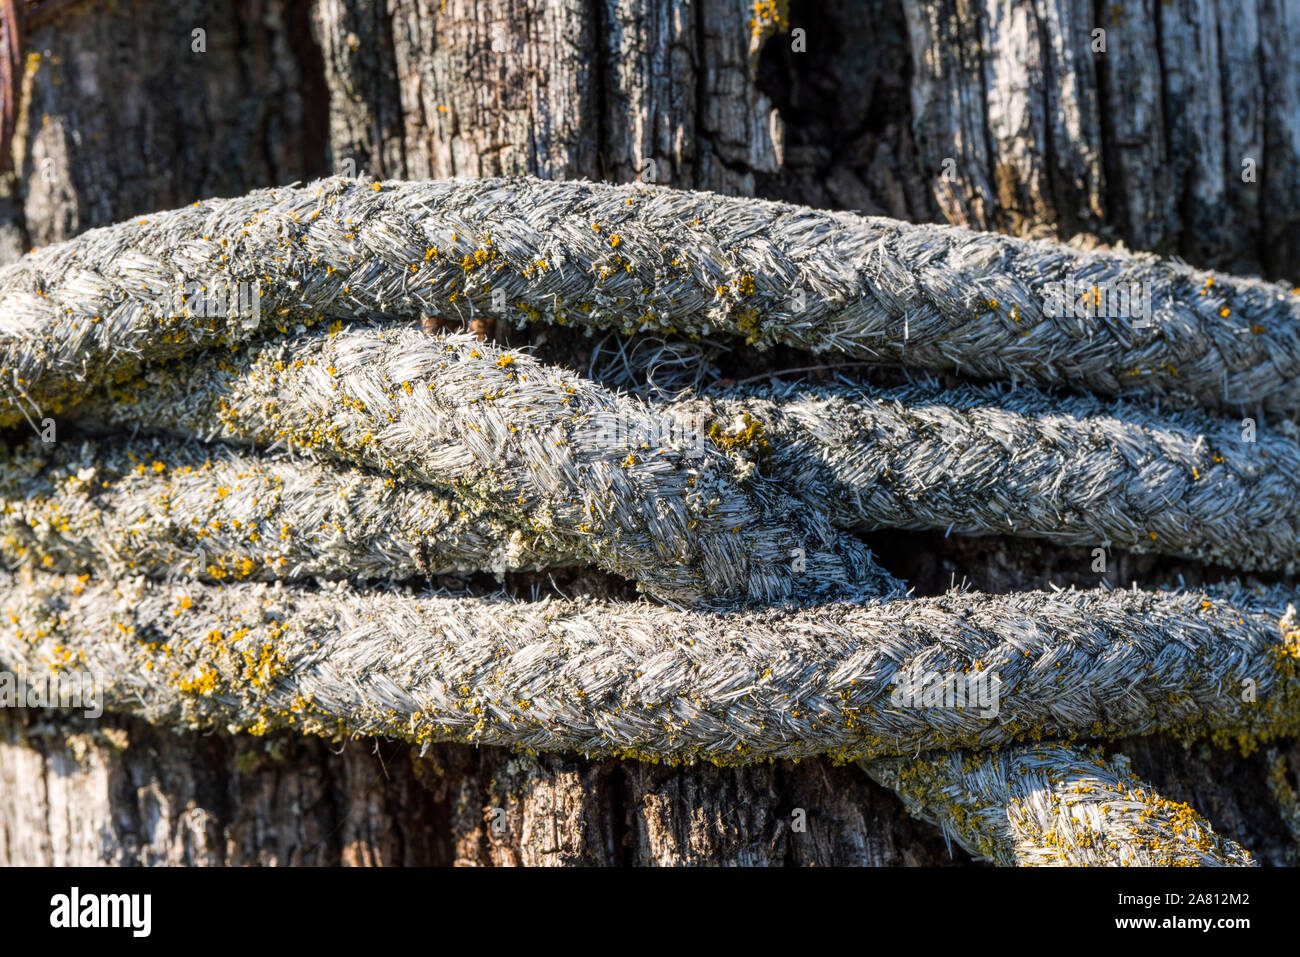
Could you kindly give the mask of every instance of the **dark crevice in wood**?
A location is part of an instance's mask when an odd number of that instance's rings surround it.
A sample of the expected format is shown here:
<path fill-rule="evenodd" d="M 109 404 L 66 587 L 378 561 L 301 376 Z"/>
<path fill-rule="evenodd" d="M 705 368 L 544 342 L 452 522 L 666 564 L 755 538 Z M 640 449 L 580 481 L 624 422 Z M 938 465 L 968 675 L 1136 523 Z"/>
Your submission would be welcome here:
<path fill-rule="evenodd" d="M 980 97 L 977 107 L 985 151 L 985 160 L 993 177 L 992 187 L 996 192 L 999 161 L 999 153 L 996 147 L 989 119 L 988 105 L 990 101 L 985 60 L 984 41 L 987 25 L 983 11 L 975 11 L 974 16 L 975 23 L 974 30 L 975 42 L 972 49 L 970 44 L 963 42 L 960 47 L 964 50 L 970 50 L 974 67 L 978 72 Z M 1007 231 L 1007 213 L 995 192 L 991 197 L 981 197 L 981 212 L 987 228 Z M 961 38 L 961 16 L 956 17 L 957 37 Z"/>
<path fill-rule="evenodd" d="M 785 162 L 776 173 L 756 172 L 756 195 L 826 208 L 844 208 L 924 219 L 933 215 L 928 208 L 919 208 L 914 197 L 922 193 L 923 172 L 908 166 L 914 159 L 911 105 L 908 89 L 912 68 L 901 0 L 872 0 L 864 6 L 861 2 L 795 0 L 790 6 L 790 26 L 805 29 L 810 49 L 794 54 L 787 35 L 772 36 L 759 53 L 755 86 L 772 102 L 785 128 Z M 829 178 L 847 174 L 858 180 L 861 203 L 842 193 L 838 198 L 826 187 Z M 894 179 L 902 203 L 883 194 L 877 173 Z"/>
<path fill-rule="evenodd" d="M 1080 226 L 1075 203 L 1066 184 L 1057 182 L 1057 164 L 1059 160 L 1053 133 L 1053 125 L 1050 119 L 1053 113 L 1050 78 L 1054 76 L 1050 37 L 1040 9 L 1036 6 L 1033 11 L 1036 38 L 1039 46 L 1040 66 L 1043 78 L 1042 94 L 1044 152 L 1042 165 L 1045 180 L 1044 199 L 1049 206 L 1043 213 L 1056 222 L 1058 235 L 1071 235 L 1079 230 Z M 1028 219 L 1033 219 L 1034 212 L 1031 208 L 1024 212 Z"/>
<path fill-rule="evenodd" d="M 610 150 L 609 127 L 609 88 L 613 81 L 609 66 L 611 54 L 609 46 L 613 41 L 604 6 L 607 0 L 589 0 L 590 18 L 595 55 L 590 79 L 594 86 L 594 108 L 595 114 L 594 133 L 599 179 L 606 182 L 610 179 L 608 161 Z"/>
<path fill-rule="evenodd" d="M 234 777 L 232 771 L 233 744 L 228 740 L 219 739 L 208 747 L 201 769 L 208 779 L 206 788 L 195 788 L 195 807 L 203 809 L 211 816 L 211 830 L 218 834 L 226 834 L 232 825 L 235 817 Z M 223 840 L 209 843 L 209 851 L 215 855 L 214 864 L 225 866 L 228 862 L 228 847 Z"/>
<path fill-rule="evenodd" d="M 631 866 L 634 862 L 635 835 L 631 803 L 631 788 L 626 769 L 622 763 L 613 762 L 604 777 L 608 810 L 607 819 L 609 824 L 610 862 L 617 866 Z"/>
<path fill-rule="evenodd" d="M 1269 79 L 1266 68 L 1268 55 L 1266 39 L 1261 35 L 1256 63 L 1258 80 L 1258 94 L 1260 98 L 1260 154 L 1257 160 L 1256 180 L 1254 184 L 1239 183 L 1237 188 L 1248 187 L 1254 189 L 1262 196 L 1268 196 L 1270 153 L 1270 133 L 1276 121 L 1272 115 Z M 1262 273 L 1267 276 L 1277 275 L 1276 251 L 1271 241 L 1270 203 L 1262 200 L 1257 203 L 1258 229 L 1256 244 L 1257 255 Z M 1266 27 L 1271 20 L 1257 3 L 1258 21 Z"/>
<path fill-rule="evenodd" d="M 734 172 L 744 172 L 727 163 L 711 142 L 707 116 L 707 102 L 710 91 L 708 81 L 710 74 L 705 65 L 707 53 L 707 24 L 705 14 L 705 0 L 693 0 L 693 37 L 692 52 L 694 67 L 693 127 L 696 139 L 692 174 L 693 184 L 681 183 L 676 185 L 702 187 L 707 181 L 707 163 L 720 163 Z"/>
<path fill-rule="evenodd" d="M 321 838 L 315 845 L 303 849 L 305 859 L 294 860 L 286 854 L 286 863 L 300 864 L 322 862 L 337 863 L 343 860 L 344 847 L 340 835 L 351 810 L 341 804 L 340 795 L 346 791 L 346 784 L 341 779 L 347 773 L 346 760 L 342 758 L 342 751 L 335 752 L 330 745 L 323 742 L 312 742 L 319 749 L 330 753 L 321 755 L 318 767 L 321 780 L 321 794 L 317 803 L 303 817 L 308 820 L 315 820 L 323 831 Z M 274 772 L 276 783 L 274 793 L 279 794 L 281 773 L 278 765 Z"/>
<path fill-rule="evenodd" d="M 403 123 L 401 112 L 402 108 L 401 93 L 396 81 L 396 72 L 395 41 L 393 27 L 393 4 L 384 3 L 379 6 L 379 33 L 386 63 L 388 67 L 389 90 L 392 108 L 396 111 L 396 115 L 391 119 L 392 129 L 386 136 L 395 143 L 398 154 L 399 169 L 395 171 L 395 175 L 405 178 L 408 174 L 408 165 L 406 157 L 406 140 L 401 131 Z M 382 142 L 377 134 L 377 142 Z"/>
<path fill-rule="evenodd" d="M 1218 76 L 1212 79 L 1219 85 L 1220 107 L 1226 119 L 1231 109 L 1231 94 L 1223 34 L 1224 29 L 1234 29 L 1235 25 L 1229 24 L 1225 25 L 1223 18 L 1219 17 L 1213 20 L 1214 37 L 1217 53 Z M 1224 193 L 1225 203 L 1231 203 L 1234 194 L 1242 184 L 1241 179 L 1241 157 L 1234 159 L 1231 153 L 1231 135 L 1226 121 L 1221 145 L 1223 167 L 1226 178 Z"/>
<path fill-rule="evenodd" d="M 285 7 L 287 41 L 297 63 L 297 74 L 300 78 L 299 95 L 304 113 L 301 132 L 302 179 L 311 179 L 329 175 L 329 95 L 323 54 L 311 28 L 311 12 L 312 0 L 289 0 Z"/>
<path fill-rule="evenodd" d="M 1164 39 L 1166 13 L 1163 4 L 1157 0 L 1153 4 L 1152 19 L 1159 86 L 1159 101 L 1164 165 L 1173 172 L 1169 178 L 1177 182 L 1187 173 L 1185 164 L 1175 151 L 1174 139 L 1175 133 L 1175 119 L 1169 92 L 1169 76 L 1165 62 Z M 1185 248 L 1187 244 L 1185 240 L 1190 225 L 1178 211 L 1179 220 L 1178 224 L 1179 248 Z"/>
<path fill-rule="evenodd" d="M 1089 49 L 1096 69 L 1101 160 L 1103 180 L 1101 190 L 1104 219 L 1117 234 L 1127 235 L 1123 209 L 1121 205 L 1124 193 L 1122 176 L 1116 152 L 1116 133 L 1114 124 L 1109 65 L 1105 53 L 1093 53 L 1090 45 Z M 1109 0 L 1093 0 L 1093 18 L 1094 28 L 1101 27 L 1107 22 L 1105 15 L 1111 5 Z"/>

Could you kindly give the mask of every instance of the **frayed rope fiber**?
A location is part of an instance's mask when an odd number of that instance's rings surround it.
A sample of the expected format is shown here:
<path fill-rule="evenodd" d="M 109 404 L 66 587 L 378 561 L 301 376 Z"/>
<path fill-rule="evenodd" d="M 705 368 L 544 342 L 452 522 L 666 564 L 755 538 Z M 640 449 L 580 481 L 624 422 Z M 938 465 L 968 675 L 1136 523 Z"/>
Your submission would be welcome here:
<path fill-rule="evenodd" d="M 1289 487 L 1267 469 L 1296 455 L 1283 437 L 1263 435 L 1256 450 L 1231 449 L 1226 423 L 1025 394 L 760 390 L 652 406 L 473 339 L 319 322 L 462 315 L 699 335 L 724 334 L 942 370 L 1233 407 L 1298 409 L 1296 307 L 1281 287 L 1204 274 L 1157 260 L 665 189 L 524 180 L 390 184 L 333 180 L 206 203 L 87 233 L 0 270 L 0 428 L 58 414 L 59 446 L 13 438 L 0 457 L 0 613 L 0 662 L 33 675 L 85 668 L 105 680 L 110 706 L 178 726 L 458 741 L 720 764 L 817 755 L 858 759 L 969 849 L 1001 863 L 1246 862 L 1202 822 L 1064 744 L 1020 744 L 1046 736 L 1103 738 L 1157 731 L 1247 746 L 1297 730 L 1297 635 L 1292 591 L 1235 587 L 1176 593 L 1076 592 L 910 599 L 846 528 L 942 527 L 1141 548 L 1232 560 L 1239 567 L 1291 567 Z M 390 584 L 418 572 L 504 571 L 577 561 L 629 577 L 668 605 L 440 598 Z M 1054 282 L 1148 285 L 1153 318 L 1044 315 Z M 1103 796 L 1081 808 L 1060 783 L 1099 777 Z M 194 285 L 239 308 L 197 308 Z M 1055 817 L 1079 813 L 1095 828 L 1061 832 Z M 934 750 L 999 747 L 975 760 Z M 1086 465 L 1097 480 L 1068 482 Z"/>
<path fill-rule="evenodd" d="M 1040 538 L 1064 545 L 1101 547 L 1176 555 L 1245 570 L 1295 571 L 1300 565 L 1300 444 L 1285 420 L 1275 428 L 1222 420 L 1195 410 L 1157 412 L 1133 402 L 1104 402 L 1085 396 L 1051 396 L 1023 386 L 1013 391 L 980 386 L 945 389 L 920 384 L 886 390 L 841 386 L 734 389 L 670 405 L 675 414 L 714 424 L 723 443 L 747 456 L 813 508 L 845 529 L 934 529 L 965 535 L 1005 535 Z"/>
<path fill-rule="evenodd" d="M 1174 593 L 1106 592 L 1023 593 L 1004 597 L 957 593 L 937 598 L 720 612 L 679 611 L 647 603 L 458 599 L 354 589 L 340 582 L 309 590 L 286 585 L 113 582 L 29 572 L 0 579 L 0 657 L 30 669 L 81 668 L 106 676 L 108 704 L 164 724 L 262 732 L 279 726 L 328 735 L 384 735 L 418 742 L 449 741 L 664 760 L 730 764 L 827 754 L 843 759 L 916 754 L 922 750 L 988 747 L 1055 736 L 1109 737 L 1163 731 L 1250 743 L 1296 731 L 1299 647 L 1292 591 L 1229 589 Z"/>
<path fill-rule="evenodd" d="M 319 316 L 412 318 L 429 314 L 476 315 L 693 335 L 735 334 L 758 346 L 781 344 L 976 376 L 1079 387 L 1110 394 L 1151 393 L 1213 406 L 1300 410 L 1300 299 L 1283 286 L 1206 273 L 1150 256 L 1078 251 L 1067 246 L 666 188 L 520 179 L 368 184 L 337 178 L 202 203 L 97 230 L 29 254 L 0 272 L 1 426 L 59 411 L 86 387 L 131 374 L 142 362 L 186 354 L 196 347 L 248 340 Z M 1078 315 L 1075 301 L 1053 310 L 1054 287 L 1070 283 L 1097 299 L 1101 289 L 1145 287 L 1150 316 Z M 209 288 L 257 287 L 257 316 L 186 317 L 185 288 L 193 282 Z"/>
<path fill-rule="evenodd" d="M 899 595 L 900 585 L 876 566 L 869 551 L 773 483 L 757 478 L 740 487 L 731 458 L 711 443 L 697 441 L 642 403 L 610 392 L 563 369 L 542 365 L 526 355 L 492 348 L 467 335 L 431 336 L 410 328 L 338 328 L 252 345 L 231 357 L 215 353 L 183 364 L 151 366 L 142 379 L 86 401 L 78 415 L 112 432 L 136 426 L 264 445 L 285 444 L 356 462 L 400 479 L 452 488 L 458 497 L 492 509 L 565 552 L 632 580 L 665 599 L 679 604 L 727 597 L 763 601 L 832 593 L 849 587 Z"/>
<path fill-rule="evenodd" d="M 392 581 L 427 575 L 537 570 L 575 563 L 573 557 L 548 547 L 546 542 L 479 509 L 419 484 L 401 482 L 372 471 L 272 453 L 249 454 L 230 447 L 164 437 L 129 439 L 65 441 L 51 448 L 36 437 L 9 448 L 0 440 L 0 566 L 16 570 L 25 564 L 70 574 L 89 573 L 110 578 L 142 574 L 155 578 L 191 578 L 202 581 L 336 579 Z"/>
<path fill-rule="evenodd" d="M 549 538 L 551 551 L 591 557 L 612 570 L 686 602 L 703 578 L 712 594 L 768 598 L 823 592 L 874 577 L 883 592 L 889 584 L 817 517 L 845 529 L 918 528 L 972 535 L 1006 534 L 1077 545 L 1171 554 L 1248 569 L 1294 570 L 1300 562 L 1300 442 L 1277 429 L 1260 426 L 1245 441 L 1241 425 L 1194 410 L 1156 412 L 1137 404 L 982 386 L 944 390 L 921 384 L 877 391 L 849 386 L 726 390 L 706 398 L 647 406 L 524 355 L 465 337 L 434 338 L 408 328 L 313 330 L 250 347 L 233 357 L 214 351 L 155 367 L 79 407 L 79 415 L 113 431 L 124 427 L 171 428 L 189 435 L 267 444 L 288 442 L 450 488 L 481 503 L 504 503 L 528 536 Z M 699 554 L 700 571 L 666 565 L 665 556 Z M 653 549 L 635 545 L 632 535 L 649 536 Z M 556 531 L 567 524 L 582 533 L 575 538 Z M 724 491 L 738 483 L 750 496 Z M 720 521 L 724 534 L 707 534 Z"/>
<path fill-rule="evenodd" d="M 872 778 L 898 792 L 913 815 L 934 823 L 977 858 L 1003 865 L 1036 866 L 1251 866 L 1256 862 L 1239 844 L 1215 834 L 1210 824 L 1190 807 L 1167 800 L 1137 780 L 1121 756 L 1108 760 L 1099 751 L 1051 743 L 1015 746 L 992 752 L 955 751 L 927 756 L 928 760 L 885 759 L 862 764 Z"/>

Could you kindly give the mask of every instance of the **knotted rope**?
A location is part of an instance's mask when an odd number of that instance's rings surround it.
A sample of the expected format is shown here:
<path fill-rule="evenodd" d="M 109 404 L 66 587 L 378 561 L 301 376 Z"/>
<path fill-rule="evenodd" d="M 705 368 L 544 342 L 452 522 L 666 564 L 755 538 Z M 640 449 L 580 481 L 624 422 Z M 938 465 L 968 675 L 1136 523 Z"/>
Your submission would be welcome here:
<path fill-rule="evenodd" d="M 1028 740 L 1170 732 L 1252 744 L 1296 729 L 1295 593 L 1237 586 L 1191 593 L 1079 592 L 910 599 L 845 529 L 896 526 L 1012 533 L 1230 559 L 1240 567 L 1290 568 L 1295 552 L 1292 486 L 1263 465 L 1298 459 L 1290 438 L 1266 433 L 1249 451 L 1231 443 L 1228 425 L 1204 417 L 990 390 L 748 391 L 650 406 L 510 351 L 399 327 L 314 326 L 320 317 L 397 320 L 433 310 L 746 337 L 991 376 L 1290 411 L 1300 394 L 1285 372 L 1297 353 L 1294 307 L 1283 290 L 1250 280 L 1215 279 L 1160 261 L 668 190 L 527 181 L 362 185 L 336 180 L 208 203 L 85 234 L 0 272 L 0 425 L 55 413 L 102 437 L 53 450 L 14 438 L 0 467 L 0 559 L 13 569 L 0 617 L 0 661 L 45 674 L 79 664 L 106 677 L 110 704 L 168 724 L 445 740 L 720 763 L 816 755 L 862 759 L 975 853 L 1003 861 L 1245 860 L 1198 819 L 1110 776 L 1093 808 L 1108 850 L 1048 855 L 1051 815 L 1075 811 L 1061 792 L 1029 815 L 1015 801 L 1042 783 L 1099 773 L 1068 747 L 1032 753 Z M 586 562 L 630 578 L 669 604 L 503 601 L 429 596 L 395 585 L 413 573 L 541 567 Z M 1048 282 L 1079 278 L 1101 283 L 1149 282 L 1153 320 L 1045 316 Z M 255 310 L 191 316 L 176 296 L 199 280 L 213 287 L 258 283 Z M 889 764 L 921 751 L 995 747 L 996 775 L 938 756 L 921 759 L 924 788 Z M 1132 803 L 1146 806 L 1158 851 L 1133 824 Z M 121 442 L 123 430 L 171 433 Z"/>
<path fill-rule="evenodd" d="M 348 329 L 271 340 L 230 357 L 216 354 L 153 367 L 142 378 L 83 404 L 78 415 L 107 429 L 163 426 L 189 435 L 251 443 L 288 443 L 457 490 L 459 495 L 481 501 L 514 500 L 516 520 L 555 540 L 555 548 L 580 557 L 584 546 L 559 541 L 555 527 L 577 526 L 592 554 L 625 540 L 649 496 L 658 504 L 641 533 L 657 543 L 646 561 L 606 558 L 602 564 L 629 578 L 653 582 L 664 554 L 701 554 L 709 594 L 732 594 L 739 562 L 767 568 L 767 582 L 748 586 L 755 599 L 797 593 L 796 579 L 825 593 L 869 576 L 867 559 L 855 557 L 842 569 L 833 554 L 850 546 L 816 521 L 822 515 L 843 529 L 930 528 L 965 534 L 1012 534 L 1060 542 L 1185 556 L 1246 569 L 1293 570 L 1300 558 L 1300 442 L 1276 430 L 1261 430 L 1244 441 L 1241 426 L 1194 410 L 1160 414 L 1136 405 L 981 387 L 942 390 L 922 385 L 883 390 L 851 388 L 736 390 L 649 408 L 517 352 L 459 336 L 438 340 L 409 329 Z M 689 489 L 732 488 L 709 507 L 708 520 L 696 512 L 669 525 L 677 495 L 671 475 Z M 798 517 L 816 531 L 784 529 L 771 522 L 745 527 L 755 509 L 733 491 L 739 481 L 770 514 Z M 511 463 L 521 463 L 527 474 L 475 492 L 470 475 L 500 483 Z M 804 553 L 815 568 L 806 575 L 793 575 L 791 556 Z M 679 568 L 669 586 L 683 601 L 690 583 Z M 539 515 L 537 489 L 547 490 L 549 511 Z M 726 529 L 720 537 L 702 534 L 716 520 Z M 581 503 L 565 498 L 581 489 Z"/>
<path fill-rule="evenodd" d="M 677 602 L 736 596 L 762 601 L 831 592 L 869 580 L 876 591 L 898 591 L 861 545 L 835 532 L 821 514 L 802 507 L 780 487 L 761 479 L 739 488 L 731 459 L 713 445 L 687 435 L 643 405 L 520 354 L 488 348 L 470 336 L 433 337 L 409 328 L 339 330 L 309 331 L 294 338 L 255 344 L 232 358 L 212 357 L 180 367 L 154 366 L 141 383 L 87 400 L 78 415 L 114 430 L 138 425 L 257 444 L 286 443 L 354 461 L 411 481 L 447 486 L 465 499 L 487 505 L 572 554 L 642 584 L 653 593 Z"/>

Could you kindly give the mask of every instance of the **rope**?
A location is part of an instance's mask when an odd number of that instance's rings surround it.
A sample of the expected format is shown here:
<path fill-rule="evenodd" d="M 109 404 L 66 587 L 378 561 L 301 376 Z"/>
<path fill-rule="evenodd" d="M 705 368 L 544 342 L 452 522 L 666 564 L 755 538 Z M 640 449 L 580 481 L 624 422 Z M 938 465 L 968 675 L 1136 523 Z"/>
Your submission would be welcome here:
<path fill-rule="evenodd" d="M 835 527 L 955 527 L 1226 559 L 1241 567 L 1292 567 L 1291 440 L 1267 433 L 1248 451 L 1211 418 L 989 390 L 741 391 L 654 407 L 466 337 L 430 338 L 401 327 L 316 326 L 322 317 L 406 319 L 436 311 L 704 336 L 718 333 L 935 369 L 1289 413 L 1300 406 L 1300 389 L 1288 372 L 1300 350 L 1289 292 L 1256 281 L 1212 277 L 1156 260 L 671 190 L 525 180 L 367 185 L 332 180 L 205 203 L 88 233 L 0 270 L 0 427 L 55 414 L 112 436 L 52 450 L 27 440 L 0 452 L 0 581 L 0 661 L 42 675 L 81 666 L 106 678 L 111 705 L 171 725 L 446 740 L 721 764 L 820 755 L 860 760 L 973 851 L 1002 862 L 1244 860 L 1236 847 L 1110 771 L 1088 815 L 1108 815 L 1091 847 L 1076 826 L 1061 852 L 1058 817 L 1076 806 L 1057 784 L 1103 773 L 1068 747 L 1021 744 L 1048 736 L 1101 738 L 1160 731 L 1250 746 L 1296 729 L 1297 631 L 1293 591 L 1234 587 L 1197 592 L 1075 592 L 907 599 L 861 544 Z M 541 567 L 583 561 L 634 580 L 665 603 L 517 602 L 416 595 L 392 584 L 420 573 Z M 1107 288 L 1144 282 L 1142 315 L 1050 315 L 1054 283 L 1078 280 Z M 935 751 L 992 747 L 997 773 Z M 1025 814 L 1015 801 L 1046 788 L 1041 809 Z M 137 429 L 174 435 L 122 440 Z"/>
<path fill-rule="evenodd" d="M 956 751 L 934 755 L 925 761 L 885 760 L 862 765 L 874 779 L 898 792 L 913 815 L 939 825 L 945 833 L 978 858 L 1004 865 L 1035 866 L 1249 866 L 1255 863 L 1247 850 L 1216 834 L 1206 820 L 1188 806 L 1168 801 L 1137 780 L 1121 755 L 1109 761 L 1099 752 L 1055 744 L 1038 744 L 981 753 Z"/>
<path fill-rule="evenodd" d="M 939 598 L 726 611 L 680 611 L 648 603 L 459 599 L 351 588 L 345 583 L 322 583 L 318 591 L 277 584 L 204 585 L 82 579 L 44 574 L 0 579 L 7 586 L 0 610 L 0 657 L 40 671 L 67 662 L 108 677 L 107 700 L 165 725 L 257 731 L 287 726 L 307 733 L 382 735 L 423 743 L 445 741 L 677 762 L 706 760 L 722 764 L 827 755 L 843 760 L 1083 735 L 1098 738 L 1162 731 L 1250 745 L 1296 730 L 1300 640 L 1289 590 L 1022 593 L 1005 596 L 953 593 Z"/>
<path fill-rule="evenodd" d="M 164 426 L 191 435 L 253 443 L 290 442 L 445 487 L 483 503 L 516 499 L 515 521 L 580 560 L 626 538 L 644 499 L 673 503 L 690 488 L 745 486 L 774 515 L 797 516 L 806 524 L 821 516 L 843 529 L 938 529 L 972 535 L 1007 534 L 1056 542 L 1177 555 L 1239 568 L 1293 571 L 1300 563 L 1300 443 L 1277 430 L 1259 431 L 1243 442 L 1242 426 L 1193 410 L 1159 413 L 1130 404 L 981 387 L 941 390 L 924 384 L 876 391 L 846 386 L 812 389 L 737 389 L 649 408 L 517 352 L 463 337 L 431 338 L 409 329 L 348 329 L 328 333 L 317 330 L 255 346 L 231 358 L 208 354 L 156 368 L 79 409 L 111 429 Z M 698 511 L 668 527 L 654 514 L 646 531 L 656 544 L 644 560 L 611 561 L 604 567 L 684 596 L 693 583 L 660 566 L 664 555 L 704 553 L 704 588 L 735 595 L 748 572 L 736 562 L 766 563 L 765 580 L 747 590 L 752 598 L 807 594 L 815 581 L 823 594 L 871 575 L 864 557 L 840 571 L 830 553 L 850 547 L 822 524 L 797 532 L 762 523 L 736 538 L 698 540 L 680 526 L 708 527 Z M 535 500 L 518 501 L 523 488 L 582 488 L 581 508 L 562 496 L 546 496 L 554 514 L 537 521 Z M 553 530 L 568 521 L 583 529 L 599 524 L 611 501 L 626 503 L 586 546 L 562 540 Z M 728 529 L 740 528 L 754 509 L 733 493 L 709 512 Z M 530 474 L 507 485 L 469 489 L 467 475 L 498 483 L 504 462 L 519 461 Z M 813 572 L 796 576 L 793 557 L 812 553 Z M 433 404 L 409 391 L 418 380 Z M 606 488 L 610 475 L 629 482 Z"/>
<path fill-rule="evenodd" d="M 1293 437 L 1190 411 L 1158 413 L 1137 405 L 1049 395 L 1023 387 L 1013 392 L 986 387 L 940 388 L 917 385 L 880 391 L 847 386 L 769 390 L 733 389 L 709 399 L 675 403 L 674 412 L 738 432 L 737 422 L 754 438 L 745 447 L 751 459 L 812 508 L 845 529 L 937 529 L 964 535 L 1010 535 L 1045 539 L 1062 545 L 1116 547 L 1137 553 L 1160 552 L 1238 568 L 1292 572 L 1300 566 L 1300 445 Z"/>
<path fill-rule="evenodd" d="M 525 571 L 565 565 L 565 559 L 537 536 L 521 532 L 469 505 L 417 484 L 399 483 L 378 473 L 273 453 L 243 454 L 231 448 L 161 437 L 88 441 L 47 446 L 35 438 L 9 449 L 0 441 L 0 563 L 16 570 L 26 564 L 54 571 L 111 578 L 141 574 L 160 579 L 191 578 L 208 582 L 324 578 L 387 580 L 482 571 Z"/>
<path fill-rule="evenodd" d="M 1300 328 L 1294 291 L 1260 281 L 1212 275 L 1148 256 L 1079 251 L 1060 245 L 665 188 L 519 179 L 372 184 L 336 179 L 202 203 L 101 229 L 32 253 L 0 272 L 0 367 L 11 374 L 0 397 L 0 426 L 58 411 L 84 389 L 134 373 L 143 362 L 182 355 L 197 347 L 244 341 L 324 313 L 346 317 L 486 314 L 508 320 L 535 319 L 636 331 L 739 335 L 760 348 L 777 344 L 992 378 L 1075 386 L 1109 394 L 1144 393 L 1188 399 L 1207 406 L 1300 410 Z M 255 307 L 197 319 L 183 297 L 192 283 Z"/>
<path fill-rule="evenodd" d="M 111 431 L 138 426 L 179 430 L 191 435 L 261 444 L 286 443 L 356 462 L 397 478 L 454 488 L 458 497 L 484 505 L 569 553 L 643 585 L 648 591 L 678 604 L 733 596 L 762 601 L 827 594 L 857 586 L 895 595 L 900 588 L 872 562 L 871 553 L 771 482 L 755 479 L 741 489 L 730 457 L 644 405 L 520 354 L 490 348 L 470 336 L 435 337 L 407 328 L 337 329 L 253 345 L 230 358 L 199 357 L 180 366 L 155 366 L 130 388 L 116 388 L 85 402 L 78 415 Z"/>

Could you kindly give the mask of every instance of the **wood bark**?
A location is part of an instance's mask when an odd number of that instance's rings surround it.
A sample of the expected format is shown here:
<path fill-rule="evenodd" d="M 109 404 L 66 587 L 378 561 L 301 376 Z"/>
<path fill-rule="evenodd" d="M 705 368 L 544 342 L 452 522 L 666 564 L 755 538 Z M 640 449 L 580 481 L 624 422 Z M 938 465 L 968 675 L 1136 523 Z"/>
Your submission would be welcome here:
<path fill-rule="evenodd" d="M 406 178 L 505 175 L 647 181 L 1083 242 L 1125 243 L 1209 266 L 1295 279 L 1300 267 L 1300 8 L 1280 0 L 1150 0 L 1120 7 L 1089 0 L 877 0 L 758 4 L 735 0 L 154 0 L 72 3 L 30 32 L 23 57 L 11 175 L 0 182 L 0 259 L 140 213 L 335 172 Z M 90 722 L 56 711 L 0 711 L 0 864 L 943 864 L 969 861 L 857 769 L 819 761 L 729 769 L 661 766 L 440 745 L 421 756 L 402 743 L 176 733 L 117 715 Z M 1300 746 L 1290 741 L 1249 757 L 1146 738 L 1116 744 L 1167 797 L 1190 802 L 1267 864 L 1295 864 L 1300 825 Z M 987 590 L 1098 583 L 1088 551 L 1020 541 L 890 533 L 871 542 L 889 567 L 927 595 L 962 579 Z M 1107 577 L 1118 585 L 1214 580 L 1228 570 L 1120 554 Z M 806 357 L 740 349 L 724 360 L 733 375 L 807 363 Z M 590 346 L 567 330 L 535 329 L 513 334 L 583 362 Z M 557 588 L 617 594 L 626 586 L 579 572 L 554 577 Z M 506 584 L 523 595 L 547 579 L 518 575 Z M 1255 182 L 1242 180 L 1243 160 L 1254 160 Z M 1105 30 L 1105 53 L 1092 49 L 1096 29 Z"/>

